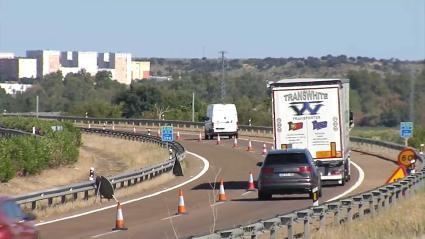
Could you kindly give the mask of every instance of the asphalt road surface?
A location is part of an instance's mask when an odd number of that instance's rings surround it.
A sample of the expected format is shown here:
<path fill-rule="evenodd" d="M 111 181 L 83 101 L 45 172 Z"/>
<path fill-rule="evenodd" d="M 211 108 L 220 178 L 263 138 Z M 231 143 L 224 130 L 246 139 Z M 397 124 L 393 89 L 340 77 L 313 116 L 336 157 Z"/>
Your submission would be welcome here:
<path fill-rule="evenodd" d="M 243 225 L 306 207 L 312 204 L 307 194 L 280 196 L 273 196 L 273 200 L 265 201 L 257 201 L 257 192 L 247 192 L 249 171 L 253 173 L 255 179 L 259 169 L 255 164 L 263 159 L 262 152 L 263 142 L 257 141 L 251 142 L 255 152 L 247 152 L 247 140 L 240 139 L 237 148 L 233 148 L 233 140 L 223 139 L 218 146 L 215 140 L 197 142 L 197 135 L 183 134 L 181 142 L 189 153 L 185 159 L 187 166 L 184 177 L 178 177 L 174 180 L 137 196 L 121 199 L 126 231 L 112 231 L 116 218 L 116 208 L 114 202 L 104 203 L 102 207 L 110 206 L 111 208 L 93 213 L 89 212 L 98 208 L 90 208 L 46 220 L 43 225 L 38 226 L 42 239 L 95 238 L 185 238 L 195 235 L 203 235 L 215 230 L 230 228 L 239 225 Z M 355 194 L 382 185 L 396 167 L 393 162 L 384 160 L 365 154 L 353 152 L 352 159 L 363 169 L 365 176 L 363 183 L 349 194 Z M 331 186 L 323 188 L 323 196 L 319 201 L 324 202 L 343 193 L 353 186 L 359 178 L 359 172 L 356 167 L 352 167 L 352 179 L 344 186 Z M 212 187 L 215 181 L 217 190 L 219 180 L 223 178 L 227 201 L 212 204 L 214 197 Z M 188 213 L 184 215 L 176 215 L 178 203 L 178 189 L 183 189 L 185 205 Z M 174 187 L 188 180 L 194 180 L 180 187 Z M 78 215 L 65 221 L 60 218 L 73 215 Z M 208 170 L 200 177 L 202 170 L 209 166 Z M 49 223 L 49 220 L 59 219 L 59 221 Z M 88 214 L 78 216 L 80 212 Z M 129 200 L 134 200 L 130 203 L 125 203 Z M 203 161 L 198 156 L 204 157 Z"/>

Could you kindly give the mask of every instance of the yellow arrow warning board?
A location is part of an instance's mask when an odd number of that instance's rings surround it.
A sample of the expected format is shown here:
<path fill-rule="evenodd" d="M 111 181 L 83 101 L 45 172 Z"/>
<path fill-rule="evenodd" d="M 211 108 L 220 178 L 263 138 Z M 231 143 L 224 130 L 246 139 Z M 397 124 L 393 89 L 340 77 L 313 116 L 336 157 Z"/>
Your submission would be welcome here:
<path fill-rule="evenodd" d="M 394 172 L 391 177 L 387 180 L 387 184 L 396 182 L 403 178 L 407 176 L 407 173 L 405 167 L 401 166 L 399 166 Z"/>

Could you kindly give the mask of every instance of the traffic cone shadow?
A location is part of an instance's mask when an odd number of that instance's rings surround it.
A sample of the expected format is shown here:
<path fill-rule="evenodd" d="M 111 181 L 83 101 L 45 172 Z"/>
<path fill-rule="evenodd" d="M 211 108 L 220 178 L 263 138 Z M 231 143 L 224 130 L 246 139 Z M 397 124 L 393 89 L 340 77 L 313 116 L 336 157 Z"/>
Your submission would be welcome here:
<path fill-rule="evenodd" d="M 129 229 L 124 226 L 124 220 L 123 216 L 122 209 L 120 202 L 118 202 L 117 205 L 116 222 L 115 228 L 111 229 L 114 231 L 119 230 L 127 230 Z"/>

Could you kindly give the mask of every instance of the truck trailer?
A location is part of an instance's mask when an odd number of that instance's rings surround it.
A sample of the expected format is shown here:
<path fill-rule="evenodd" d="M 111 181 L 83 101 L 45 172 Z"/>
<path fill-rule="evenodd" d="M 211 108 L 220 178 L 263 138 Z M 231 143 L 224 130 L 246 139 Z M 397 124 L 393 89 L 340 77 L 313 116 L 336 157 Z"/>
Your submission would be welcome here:
<path fill-rule="evenodd" d="M 298 79 L 285 79 L 273 82 L 269 82 L 272 96 L 272 114 L 274 145 L 275 149 L 301 148 L 305 148 L 309 150 L 313 157 L 321 175 L 321 179 L 323 183 L 335 183 L 343 185 L 350 180 L 350 162 L 349 133 L 352 126 L 352 114 L 349 109 L 349 79 L 310 79 L 300 78 Z"/>

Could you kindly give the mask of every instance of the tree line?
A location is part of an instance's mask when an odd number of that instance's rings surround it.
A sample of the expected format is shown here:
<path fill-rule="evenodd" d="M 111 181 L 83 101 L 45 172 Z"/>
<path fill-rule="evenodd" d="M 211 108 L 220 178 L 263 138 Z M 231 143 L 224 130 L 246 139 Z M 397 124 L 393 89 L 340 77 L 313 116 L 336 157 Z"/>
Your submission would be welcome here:
<path fill-rule="evenodd" d="M 49 74 L 38 80 L 34 81 L 34 86 L 29 90 L 23 93 L 11 96 L 0 90 L 0 110 L 8 112 L 22 112 L 35 111 L 36 96 L 39 96 L 39 111 L 52 112 L 61 112 L 68 115 L 99 117 L 149 118 L 158 119 L 162 118 L 178 120 L 192 120 L 192 94 L 195 93 L 195 120 L 200 122 L 205 115 L 206 106 L 211 103 L 221 103 L 221 76 L 212 73 L 197 71 L 184 73 L 174 80 L 160 82 L 152 80 L 134 81 L 129 87 L 113 80 L 109 72 L 100 72 L 93 76 L 83 71 L 78 73 L 71 73 L 64 76 L 59 72 Z M 412 112 L 417 126 L 425 124 L 425 111 L 421 110 L 421 106 L 425 104 L 425 70 L 413 74 L 408 72 L 380 74 L 376 72 L 365 70 L 347 72 L 343 77 L 350 79 L 351 84 L 350 97 L 350 104 L 355 116 L 355 124 L 361 126 L 374 126 L 397 127 L 400 121 L 409 121 Z M 253 125 L 264 126 L 271 126 L 271 102 L 270 93 L 267 88 L 268 77 L 254 72 L 245 72 L 240 75 L 226 75 L 225 91 L 226 95 L 224 103 L 233 103 L 237 106 L 239 117 L 239 124 L 248 124 L 250 118 Z"/>

